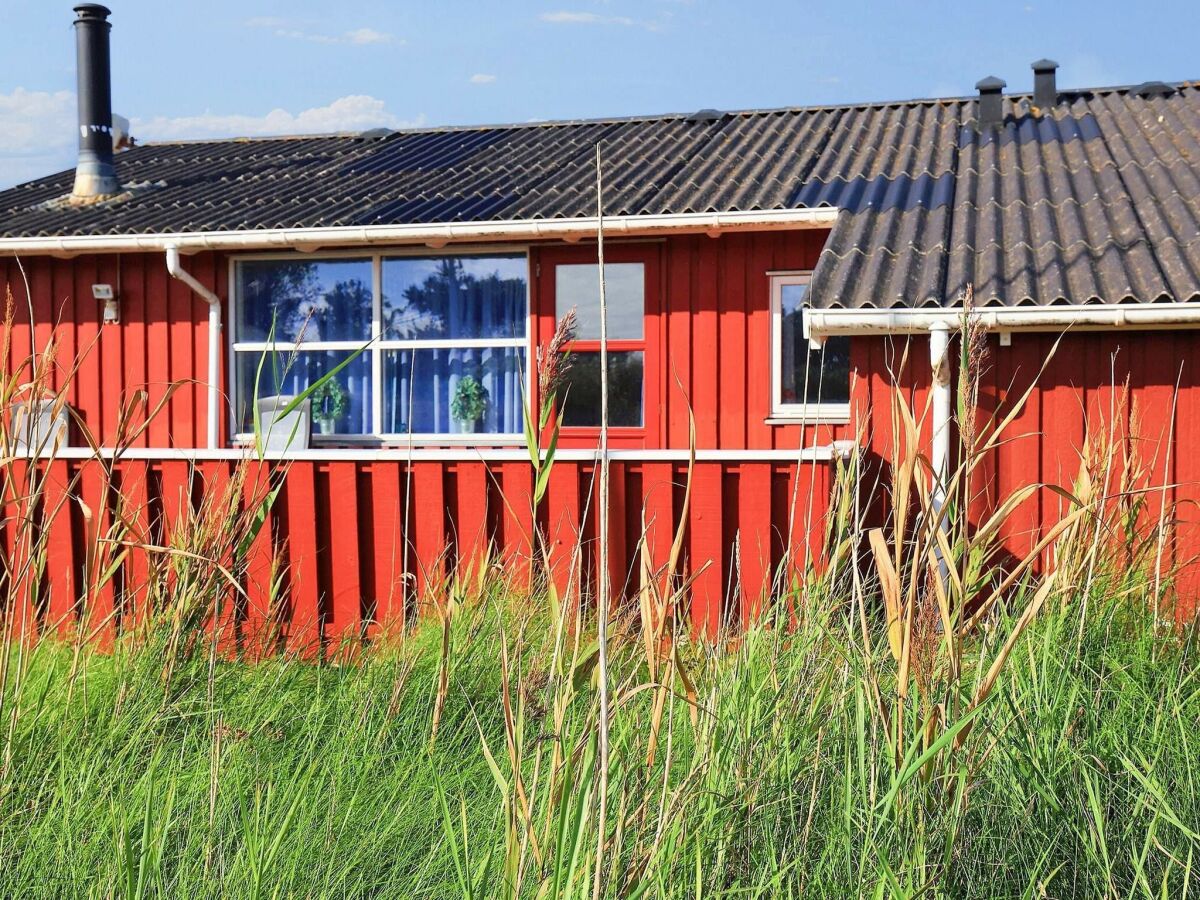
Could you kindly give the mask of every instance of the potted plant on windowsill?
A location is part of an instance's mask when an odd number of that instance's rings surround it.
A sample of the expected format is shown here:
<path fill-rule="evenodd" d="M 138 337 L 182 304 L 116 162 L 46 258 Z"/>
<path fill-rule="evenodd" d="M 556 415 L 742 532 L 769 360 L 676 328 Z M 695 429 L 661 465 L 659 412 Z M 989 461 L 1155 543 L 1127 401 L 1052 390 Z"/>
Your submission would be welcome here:
<path fill-rule="evenodd" d="M 455 389 L 451 404 L 451 415 L 457 421 L 464 432 L 476 432 L 481 421 L 487 410 L 489 399 L 487 390 L 476 377 L 468 375 L 460 378 Z"/>
<path fill-rule="evenodd" d="M 337 422 L 345 413 L 348 405 L 348 396 L 346 391 L 336 379 L 331 378 L 315 390 L 311 396 L 313 418 L 317 421 L 319 432 L 324 435 L 335 434 Z"/>

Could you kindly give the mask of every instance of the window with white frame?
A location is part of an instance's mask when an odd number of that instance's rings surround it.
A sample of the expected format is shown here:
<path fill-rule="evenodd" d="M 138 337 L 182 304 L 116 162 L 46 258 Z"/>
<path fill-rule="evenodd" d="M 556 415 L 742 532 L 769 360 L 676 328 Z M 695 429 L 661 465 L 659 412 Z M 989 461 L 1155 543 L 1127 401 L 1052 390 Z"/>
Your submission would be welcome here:
<path fill-rule="evenodd" d="M 772 415 L 776 417 L 839 420 L 849 417 L 850 369 L 850 345 L 848 336 L 827 337 L 820 348 L 812 347 L 804 334 L 803 322 L 810 272 L 771 274 L 772 354 Z"/>
<path fill-rule="evenodd" d="M 251 431 L 256 385 L 257 397 L 296 396 L 348 358 L 352 360 L 311 399 L 314 431 L 335 440 L 358 437 L 439 439 L 458 434 L 518 438 L 522 433 L 522 379 L 526 377 L 529 308 L 527 259 L 524 254 L 483 254 L 433 256 L 369 255 L 358 256 L 246 258 L 236 262 L 233 364 L 237 427 L 242 435 Z"/>

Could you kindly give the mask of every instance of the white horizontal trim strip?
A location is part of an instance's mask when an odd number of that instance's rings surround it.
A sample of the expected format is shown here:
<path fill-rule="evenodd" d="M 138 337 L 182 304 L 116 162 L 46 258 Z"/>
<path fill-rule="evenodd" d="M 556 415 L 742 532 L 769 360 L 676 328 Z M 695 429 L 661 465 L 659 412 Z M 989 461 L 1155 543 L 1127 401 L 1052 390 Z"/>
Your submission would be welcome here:
<path fill-rule="evenodd" d="M 159 251 L 172 244 L 185 252 L 220 249 L 282 249 L 300 246 L 307 250 L 328 247 L 380 244 L 429 243 L 436 245 L 462 241 L 568 239 L 595 236 L 599 220 L 595 216 L 574 218 L 340 227 L 270 229 L 238 231 L 171 232 L 147 234 L 77 235 L 0 238 L 0 254 L 31 253 L 67 254 L 96 252 Z M 837 208 L 819 208 L 662 215 L 604 216 L 605 236 L 646 235 L 665 233 L 717 233 L 740 230 L 771 230 L 833 227 L 838 214 Z"/>
<path fill-rule="evenodd" d="M 528 451 L 517 448 L 400 448 L 372 449 L 339 448 L 295 451 L 271 451 L 264 454 L 266 460 L 349 462 L 396 461 L 402 462 L 452 461 L 529 461 Z M 738 450 L 712 449 L 695 451 L 698 462 L 736 461 L 813 462 L 829 461 L 847 454 L 853 446 L 840 444 L 790 450 Z M 254 459 L 256 454 L 249 448 L 217 449 L 129 448 L 119 454 L 122 460 L 167 460 L 204 461 Z M 687 450 L 618 449 L 608 451 L 608 458 L 613 461 L 648 462 L 686 462 L 690 456 Z M 40 457 L 66 460 L 82 460 L 94 458 L 97 453 L 86 447 L 65 447 L 54 452 L 46 451 Z M 555 460 L 576 462 L 599 460 L 599 450 L 559 448 Z M 116 454 L 112 448 L 103 448 L 97 452 L 105 459 L 112 459 Z"/>
<path fill-rule="evenodd" d="M 1115 328 L 1162 328 L 1167 326 L 1200 327 L 1200 303 L 1159 303 L 1141 305 L 986 308 L 974 310 L 972 314 L 988 331 L 1055 331 L 1069 329 L 1089 330 Z M 840 309 L 818 310 L 808 309 L 803 318 L 805 336 L 819 339 L 826 336 L 871 333 L 920 333 L 935 327 L 957 328 L 961 324 L 962 310 L 901 309 L 879 310 Z"/>
<path fill-rule="evenodd" d="M 528 338 L 462 338 L 456 339 L 401 340 L 335 341 L 288 342 L 240 341 L 233 343 L 234 352 L 265 352 L 273 350 L 278 353 L 363 350 L 368 353 L 373 347 L 384 350 L 459 349 L 527 348 Z"/>

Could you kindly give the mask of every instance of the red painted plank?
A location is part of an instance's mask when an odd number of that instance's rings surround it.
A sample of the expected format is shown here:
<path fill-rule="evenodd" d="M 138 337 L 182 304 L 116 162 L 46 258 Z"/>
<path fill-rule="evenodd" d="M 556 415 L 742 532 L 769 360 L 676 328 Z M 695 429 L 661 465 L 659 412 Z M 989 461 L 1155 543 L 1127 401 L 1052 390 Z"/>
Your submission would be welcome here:
<path fill-rule="evenodd" d="M 460 577 L 472 579 L 479 566 L 486 564 L 489 543 L 488 526 L 488 480 L 490 476 L 485 462 L 472 460 L 458 463 L 455 467 L 457 513 L 452 518 L 451 527 L 454 531 L 458 556 L 458 573 Z"/>
<path fill-rule="evenodd" d="M 132 397 L 134 392 L 145 389 L 147 378 L 147 286 L 145 256 L 126 255 L 121 257 L 120 300 L 122 321 L 118 327 L 124 339 L 123 387 L 127 395 Z M 133 447 L 149 447 L 148 433 L 144 430 L 132 442 Z M 135 431 L 144 420 L 140 414 L 131 425 Z M 144 415 L 150 415 L 151 409 L 144 404 Z"/>
<path fill-rule="evenodd" d="M 771 576 L 771 468 L 769 463 L 751 462 L 741 465 L 738 495 L 739 538 L 741 584 L 740 611 L 742 624 L 746 625 L 760 617 L 766 607 Z"/>
<path fill-rule="evenodd" d="M 614 612 L 619 609 L 628 584 L 630 555 L 638 539 L 639 532 L 634 532 L 627 528 L 627 508 L 626 487 L 627 466 L 620 462 L 610 462 L 608 519 L 609 533 L 609 577 L 611 590 L 610 597 L 611 608 Z"/>
<path fill-rule="evenodd" d="M 691 269 L 691 249 L 696 239 L 691 237 L 671 242 L 666 261 L 666 294 L 662 301 L 665 314 L 667 354 L 665 358 L 666 380 L 665 404 L 668 417 L 667 437 L 668 446 L 685 448 L 688 444 L 688 407 L 691 400 L 692 368 L 691 364 L 692 300 Z"/>
<path fill-rule="evenodd" d="M 400 464 L 392 462 L 375 463 L 371 470 L 372 504 L 374 516 L 374 559 L 375 613 L 371 631 L 377 628 L 385 635 L 400 635 L 405 625 L 405 587 L 406 555 L 404 535 L 403 501 Z"/>
<path fill-rule="evenodd" d="M 501 554 L 505 562 L 506 573 L 511 577 L 513 586 L 524 590 L 529 584 L 533 527 L 532 504 L 533 481 L 531 465 L 525 462 L 505 462 L 500 465 L 500 476 L 504 499 Z"/>
<path fill-rule="evenodd" d="M 14 459 L 6 462 L 0 469 L 0 551 L 5 555 L 4 568 L 0 570 L 0 597 L 3 601 L 0 611 L 0 621 L 12 628 L 12 633 L 34 639 L 37 632 L 35 611 L 31 592 L 36 590 L 34 566 L 38 529 L 35 517 L 36 494 L 38 490 L 36 476 L 31 484 L 29 461 L 21 459 Z"/>
<path fill-rule="evenodd" d="M 718 446 L 729 448 L 746 447 L 747 370 L 751 359 L 746 342 L 745 243 L 742 235 L 730 235 L 717 240 L 721 252 L 718 276 L 720 306 L 717 355 L 720 362 Z M 762 353 L 753 355 L 755 359 L 769 358 L 769 344 L 764 344 Z M 750 375 L 759 376 L 762 372 L 756 369 Z"/>
<path fill-rule="evenodd" d="M 120 465 L 121 487 L 119 505 L 121 524 L 125 539 L 129 544 L 142 545 L 152 543 L 149 518 L 148 464 L 143 460 L 127 460 Z M 133 627 L 145 625 L 150 617 L 148 584 L 150 569 L 147 551 L 136 546 L 127 546 L 124 567 L 124 590 L 121 602 L 122 614 Z"/>
<path fill-rule="evenodd" d="M 722 563 L 723 552 L 722 491 L 722 464 L 710 462 L 697 462 L 695 466 L 689 530 L 689 573 L 693 579 L 691 609 L 693 628 L 710 639 L 716 638 L 720 626 L 725 584 Z"/>
<path fill-rule="evenodd" d="M 289 572 L 290 603 L 289 616 L 284 629 L 285 644 L 288 652 L 311 656 L 320 647 L 320 591 L 318 565 L 318 551 L 316 529 L 315 462 L 292 462 L 285 482 L 286 510 L 288 530 L 287 552 Z"/>
<path fill-rule="evenodd" d="M 172 351 L 168 313 L 168 283 L 170 279 L 164 265 L 145 267 L 146 312 L 147 386 L 150 409 L 156 408 L 166 395 L 171 379 L 171 355 Z M 172 409 L 163 409 L 160 415 L 153 418 L 149 427 L 149 445 L 156 447 L 177 446 L 172 435 Z"/>
<path fill-rule="evenodd" d="M 79 518 L 79 508 L 74 496 L 76 485 L 74 472 L 64 460 L 56 460 L 50 463 L 46 485 L 45 506 L 48 593 L 46 619 L 46 630 L 65 637 L 74 634 L 77 602 L 81 589 L 79 576 L 84 562 L 78 544 L 73 535 L 72 520 Z"/>
<path fill-rule="evenodd" d="M 409 513 L 413 537 L 411 542 L 415 558 L 415 570 L 418 614 L 424 611 L 424 607 L 431 599 L 431 592 L 439 590 L 443 587 L 446 574 L 446 541 L 444 487 L 443 483 L 444 471 L 441 463 L 422 462 L 411 465 L 411 496 Z"/>
<path fill-rule="evenodd" d="M 252 538 L 246 557 L 244 608 L 242 614 L 245 652 L 253 659 L 265 654 L 275 645 L 278 636 L 280 609 L 273 582 L 276 573 L 272 532 L 276 510 L 271 506 L 265 506 L 270 497 L 271 487 L 271 465 L 262 461 L 252 461 L 247 463 L 242 502 L 244 510 L 251 515 L 250 521 L 257 521 L 256 511 L 261 510 L 265 513 L 258 531 Z"/>
<path fill-rule="evenodd" d="M 325 625 L 325 637 L 332 648 L 339 648 L 346 642 L 355 640 L 360 636 L 362 598 L 359 567 L 359 543 L 357 501 L 357 465 L 353 463 L 334 463 L 329 466 L 330 510 L 330 541 L 329 552 L 333 561 L 331 593 Z"/>
<path fill-rule="evenodd" d="M 579 583 L 579 565 L 575 559 L 577 546 L 582 539 L 582 529 L 580 499 L 580 467 L 577 463 L 560 461 L 555 463 L 550 475 L 547 500 L 547 542 L 553 580 L 561 599 L 566 599 L 569 588 L 572 595 L 577 595 Z"/>
<path fill-rule="evenodd" d="M 108 571 L 115 554 L 114 547 L 106 541 L 111 535 L 111 518 L 108 507 L 110 485 L 103 464 L 89 459 L 81 467 L 80 494 L 91 516 L 90 535 L 86 519 L 84 530 L 86 569 L 85 592 L 82 615 L 86 634 L 98 636 L 101 646 L 110 646 L 117 626 L 113 579 Z"/>
<path fill-rule="evenodd" d="M 738 362 L 734 360 L 723 361 L 719 358 L 718 313 L 720 302 L 718 288 L 719 268 L 715 253 L 701 251 L 693 282 L 693 343 L 691 349 L 693 376 L 691 393 L 696 422 L 697 446 L 701 448 L 718 447 L 719 373 L 724 374 Z M 699 241 L 709 240 L 701 237 Z"/>
<path fill-rule="evenodd" d="M 652 462 L 642 464 L 642 512 L 650 561 L 651 574 L 657 583 L 661 601 L 665 600 L 669 588 L 664 578 L 676 527 L 673 505 L 673 465 L 666 462 Z"/>

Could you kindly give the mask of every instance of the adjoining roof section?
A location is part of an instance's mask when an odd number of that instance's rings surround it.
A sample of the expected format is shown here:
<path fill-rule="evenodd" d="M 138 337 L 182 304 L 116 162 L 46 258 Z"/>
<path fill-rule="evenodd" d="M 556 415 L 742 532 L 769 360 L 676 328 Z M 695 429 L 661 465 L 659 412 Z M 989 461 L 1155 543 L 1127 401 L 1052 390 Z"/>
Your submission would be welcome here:
<path fill-rule="evenodd" d="M 830 308 L 957 306 L 967 285 L 973 285 L 977 306 L 998 306 L 1200 301 L 1200 89 L 1189 83 L 1167 93 L 1130 88 L 1061 94 L 1057 105 L 1040 116 L 1031 112 L 1028 97 L 1005 98 L 1006 118 L 998 129 L 978 131 L 970 119 L 973 103 L 961 100 L 951 116 L 959 121 L 948 188 L 909 208 L 880 205 L 842 211 L 814 274 L 810 295 L 814 305 Z M 884 129 L 862 139 L 879 148 L 893 144 Z"/>
<path fill-rule="evenodd" d="M 1006 97 L 1003 126 L 978 132 L 975 98 L 678 116 L 445 129 L 348 136 L 151 144 L 117 155 L 117 172 L 128 192 L 116 201 L 75 208 L 59 202 L 71 190 L 71 171 L 0 192 L 0 251 L 5 237 L 132 235 L 579 219 L 594 215 L 594 147 L 600 143 L 606 170 L 606 214 L 627 217 L 826 208 L 841 210 L 809 287 L 812 305 L 833 308 L 953 305 L 970 282 L 981 305 L 1142 302 L 1200 300 L 1200 87 L 1189 84 L 1165 91 L 1118 88 L 1061 94 L 1055 108 L 1033 111 L 1027 97 Z"/>

